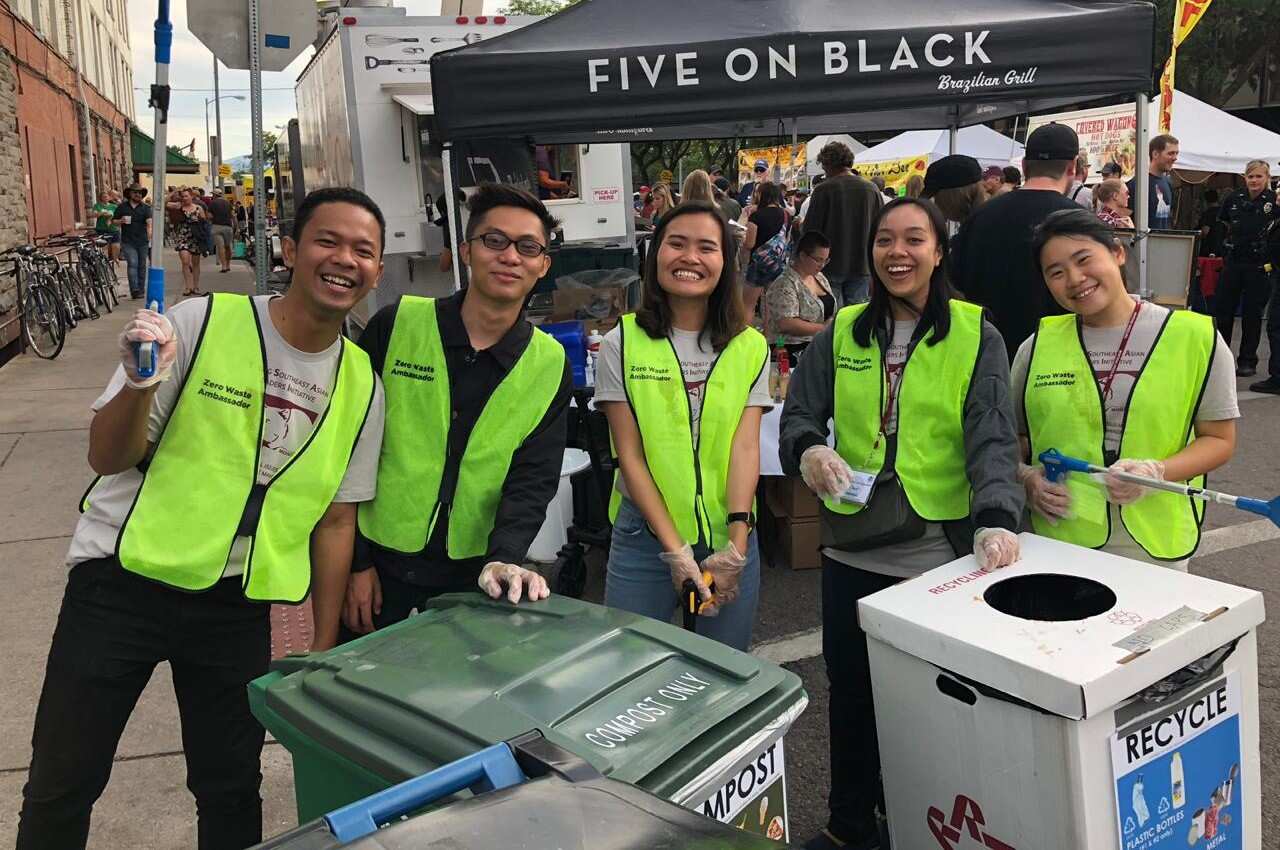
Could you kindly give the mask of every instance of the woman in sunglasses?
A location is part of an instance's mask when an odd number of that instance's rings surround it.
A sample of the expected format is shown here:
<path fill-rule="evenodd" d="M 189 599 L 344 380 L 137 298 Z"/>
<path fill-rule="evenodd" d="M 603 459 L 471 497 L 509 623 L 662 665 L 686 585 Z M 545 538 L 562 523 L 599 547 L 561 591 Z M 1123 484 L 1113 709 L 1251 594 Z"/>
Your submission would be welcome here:
<path fill-rule="evenodd" d="M 752 507 L 759 473 L 759 432 L 762 413 L 772 406 L 767 385 L 767 347 L 763 336 L 744 323 L 735 265 L 733 238 L 717 207 L 702 201 L 679 205 L 659 221 L 645 269 L 643 299 L 637 313 L 627 315 L 602 341 L 595 399 L 607 415 L 620 467 L 611 504 L 613 531 L 605 594 L 606 605 L 670 621 L 685 581 L 692 581 L 700 601 L 697 631 L 743 651 L 748 648 L 758 600 L 759 562 Z"/>

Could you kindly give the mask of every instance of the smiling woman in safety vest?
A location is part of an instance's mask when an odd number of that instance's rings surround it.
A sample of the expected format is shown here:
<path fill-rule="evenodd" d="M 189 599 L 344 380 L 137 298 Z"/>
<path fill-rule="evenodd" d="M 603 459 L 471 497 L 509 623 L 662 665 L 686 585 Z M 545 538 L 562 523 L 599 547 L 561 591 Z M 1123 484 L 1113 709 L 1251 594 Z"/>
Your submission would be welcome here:
<path fill-rule="evenodd" d="M 1231 352 L 1207 316 L 1137 301 L 1126 291 L 1123 270 L 1126 253 L 1108 226 L 1087 211 L 1061 211 L 1050 216 L 1039 228 L 1032 244 L 1051 294 L 1071 314 L 1042 318 L 1038 332 L 1021 345 L 1011 370 L 1025 457 L 1031 464 L 1020 468 L 1037 534 L 1183 570 L 1199 542 L 1204 503 L 1107 477 L 1103 483 L 1073 472 L 1064 482 L 1049 483 L 1036 458 L 1050 447 L 1100 466 L 1160 479 L 1201 484 L 1206 473 L 1226 463 L 1233 454 L 1238 410 Z"/>
<path fill-rule="evenodd" d="M 734 261 L 734 242 L 723 218 L 709 202 L 687 202 L 660 219 L 646 267 L 643 300 L 637 313 L 626 316 L 602 341 L 596 399 L 606 412 L 620 467 L 610 511 L 614 524 L 605 595 L 605 604 L 669 621 L 684 580 L 693 580 L 705 605 L 698 620 L 698 631 L 744 651 L 748 648 L 758 598 L 759 568 L 753 501 L 759 473 L 759 431 L 762 412 L 772 406 L 767 387 L 767 346 L 762 335 L 744 324 Z M 700 574 L 709 572 L 715 584 L 714 600 Z"/>
<path fill-rule="evenodd" d="M 823 501 L 820 526 L 823 549 L 823 643 L 830 688 L 832 786 L 828 827 L 806 847 L 877 847 L 876 805 L 880 796 L 879 763 L 866 638 L 857 623 L 856 600 L 973 551 L 984 569 L 1008 565 L 1018 558 L 1017 528 L 1024 502 L 1016 480 L 1017 454 L 1005 348 L 1001 336 L 983 317 L 980 307 L 956 299 L 946 277 L 947 233 L 942 213 L 929 201 L 907 197 L 888 203 L 870 225 L 871 302 L 842 308 L 830 326 L 814 338 L 791 382 L 780 431 L 780 459 L 787 474 L 799 474 Z M 835 448 L 827 447 L 828 422 L 835 420 Z"/>

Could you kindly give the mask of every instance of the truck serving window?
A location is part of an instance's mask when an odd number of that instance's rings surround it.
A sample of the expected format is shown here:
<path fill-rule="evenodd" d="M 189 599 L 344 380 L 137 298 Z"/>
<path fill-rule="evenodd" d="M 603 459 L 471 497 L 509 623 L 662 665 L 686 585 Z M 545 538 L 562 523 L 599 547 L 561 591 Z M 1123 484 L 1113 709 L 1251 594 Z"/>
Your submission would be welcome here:
<path fill-rule="evenodd" d="M 538 194 L 541 199 L 549 201 L 575 199 L 580 196 L 579 176 L 581 172 L 579 157 L 579 148 L 575 143 L 562 145 L 533 145 L 537 176 Z"/>

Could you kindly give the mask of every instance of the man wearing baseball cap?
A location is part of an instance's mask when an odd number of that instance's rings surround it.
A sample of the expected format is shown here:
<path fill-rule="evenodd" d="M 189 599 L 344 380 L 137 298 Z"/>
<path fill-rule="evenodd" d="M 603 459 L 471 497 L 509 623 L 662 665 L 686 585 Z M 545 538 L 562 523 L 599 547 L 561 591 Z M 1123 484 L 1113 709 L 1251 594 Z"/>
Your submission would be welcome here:
<path fill-rule="evenodd" d="M 1080 208 L 1064 195 L 1073 180 L 1079 147 L 1078 135 L 1068 126 L 1052 122 L 1033 131 L 1027 140 L 1023 165 L 1025 181 L 1020 190 L 997 196 L 977 209 L 961 228 L 951 247 L 952 280 L 968 299 L 987 307 L 1004 340 L 1010 357 L 1035 330 L 1041 317 L 1063 312 L 1050 295 L 1031 249 L 1032 230 L 1055 211 Z"/>
<path fill-rule="evenodd" d="M 761 183 L 769 182 L 769 163 L 763 159 L 757 159 L 753 167 L 753 179 L 744 183 L 741 187 L 737 200 L 744 207 L 751 203 L 752 196 L 757 185 Z"/>
<path fill-rule="evenodd" d="M 993 165 L 987 167 L 982 174 L 982 180 L 983 186 L 989 198 L 1002 194 L 1001 189 L 1004 182 L 1004 176 L 1003 169 L 999 166 Z"/>

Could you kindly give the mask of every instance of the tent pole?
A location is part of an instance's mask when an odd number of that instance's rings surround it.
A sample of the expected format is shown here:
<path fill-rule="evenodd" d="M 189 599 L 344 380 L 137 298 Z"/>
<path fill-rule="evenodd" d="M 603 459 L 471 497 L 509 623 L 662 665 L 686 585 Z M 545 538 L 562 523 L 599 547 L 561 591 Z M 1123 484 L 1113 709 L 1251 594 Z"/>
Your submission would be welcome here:
<path fill-rule="evenodd" d="M 1136 129 L 1135 148 L 1136 160 L 1134 180 L 1133 205 L 1135 227 L 1134 244 L 1138 254 L 1138 269 L 1137 294 L 1144 300 L 1149 298 L 1148 278 L 1149 192 L 1149 151 L 1148 146 L 1150 137 L 1149 114 L 1149 99 L 1146 92 L 1141 91 L 1136 94 Z"/>
<path fill-rule="evenodd" d="M 795 152 L 798 145 L 798 119 L 793 116 L 792 123 L 790 160 L 793 178 L 793 188 L 799 189 L 799 173 L 795 168 Z"/>
<path fill-rule="evenodd" d="M 958 131 L 959 107 L 953 105 L 949 110 L 951 117 L 948 129 L 948 153 L 954 156 L 958 151 Z"/>

